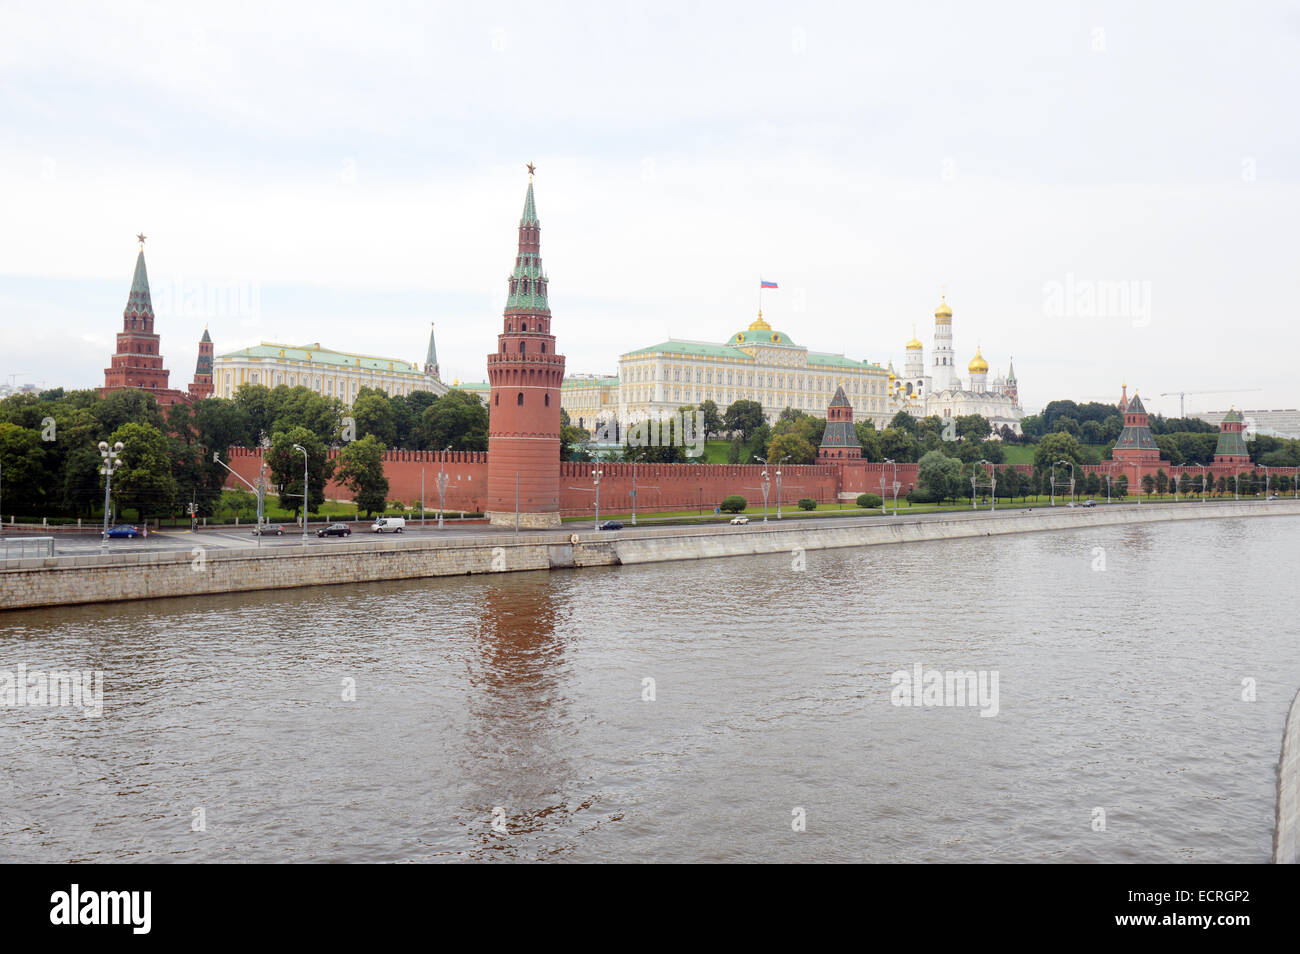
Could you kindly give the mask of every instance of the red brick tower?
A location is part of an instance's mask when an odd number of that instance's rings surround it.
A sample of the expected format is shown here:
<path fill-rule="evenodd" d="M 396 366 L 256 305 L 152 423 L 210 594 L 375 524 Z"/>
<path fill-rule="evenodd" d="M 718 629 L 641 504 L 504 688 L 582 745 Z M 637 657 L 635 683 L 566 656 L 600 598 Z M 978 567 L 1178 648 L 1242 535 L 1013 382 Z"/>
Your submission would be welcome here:
<path fill-rule="evenodd" d="M 1127 397 L 1125 384 L 1119 408 L 1124 418 L 1124 426 L 1115 443 L 1112 452 L 1112 458 L 1117 461 L 1159 464 L 1160 460 L 1160 452 L 1149 427 L 1149 416 L 1136 392 L 1131 399 Z"/>
<path fill-rule="evenodd" d="M 1246 427 L 1245 421 L 1241 413 L 1234 409 L 1229 411 L 1220 423 L 1220 433 L 1214 457 L 1214 464 L 1245 465 L 1250 463 L 1249 451 L 1245 443 L 1244 434 Z"/>
<path fill-rule="evenodd" d="M 853 408 L 840 384 L 827 408 L 827 422 L 817 457 L 817 463 L 823 463 L 847 459 L 856 460 L 862 457 L 861 445 L 857 437 L 853 421 Z"/>
<path fill-rule="evenodd" d="M 213 344 L 206 326 L 199 344 L 199 350 L 193 382 L 187 387 L 191 399 L 196 400 L 211 397 L 214 392 L 213 377 Z"/>
<path fill-rule="evenodd" d="M 179 392 L 168 390 L 169 372 L 165 369 L 159 350 L 160 336 L 154 332 L 154 317 L 143 251 L 144 234 L 139 234 L 140 250 L 138 255 L 132 284 L 124 314 L 122 331 L 117 334 L 117 352 L 111 357 L 111 366 L 105 369 L 105 383 L 102 394 L 125 388 L 138 388 L 154 394 L 161 404 L 168 406 L 184 396 Z"/>
<path fill-rule="evenodd" d="M 518 249 L 496 353 L 488 355 L 489 403 L 488 480 L 486 514 L 492 524 L 512 527 L 516 519 L 516 487 L 519 526 L 531 528 L 560 526 L 559 488 L 561 413 L 560 402 L 565 358 L 556 353 L 547 294 L 547 282 L 540 256 L 540 224 L 536 214 L 532 181 L 534 167 L 529 163 L 529 183 L 518 233 Z"/>

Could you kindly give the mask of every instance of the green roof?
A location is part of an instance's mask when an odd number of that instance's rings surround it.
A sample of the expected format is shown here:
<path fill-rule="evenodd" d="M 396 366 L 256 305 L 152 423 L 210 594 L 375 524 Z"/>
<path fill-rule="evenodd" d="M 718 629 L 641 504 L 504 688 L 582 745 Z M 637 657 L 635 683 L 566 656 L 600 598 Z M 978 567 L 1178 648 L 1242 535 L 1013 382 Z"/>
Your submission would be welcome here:
<path fill-rule="evenodd" d="M 844 355 L 809 351 L 807 355 L 807 361 L 809 365 L 852 368 L 864 368 L 880 370 L 885 370 L 880 366 L 864 360 L 860 361 L 848 358 Z"/>
<path fill-rule="evenodd" d="M 639 354 L 660 353 L 669 353 L 686 355 L 730 358 L 750 362 L 755 360 L 752 355 L 731 346 L 671 339 L 665 342 L 624 353 L 623 358 Z"/>
<path fill-rule="evenodd" d="M 728 341 L 727 345 L 760 345 L 786 347 L 797 347 L 787 333 L 777 330 L 749 329 L 735 333 Z"/>
<path fill-rule="evenodd" d="M 582 376 L 577 376 L 573 377 L 566 377 L 562 383 L 562 387 L 587 387 L 596 386 L 615 387 L 619 385 L 619 380 L 618 376 L 608 377 Z"/>
<path fill-rule="evenodd" d="M 466 383 L 460 383 L 452 386 L 456 389 L 470 392 L 489 391 L 491 387 L 489 382 L 470 382 Z"/>
<path fill-rule="evenodd" d="M 519 225 L 534 224 L 539 224 L 536 211 L 533 185 L 530 177 L 523 211 Z"/>
<path fill-rule="evenodd" d="M 261 344 L 218 356 L 223 359 L 254 358 L 264 358 L 308 363 L 312 365 L 358 368 L 364 370 L 398 373 L 422 373 L 413 364 L 401 360 L 334 351 L 322 348 L 318 342 L 297 347 L 264 342 Z"/>
<path fill-rule="evenodd" d="M 149 284 L 142 248 L 138 255 L 125 314 L 129 315 L 133 313 L 145 316 L 153 316 Z"/>

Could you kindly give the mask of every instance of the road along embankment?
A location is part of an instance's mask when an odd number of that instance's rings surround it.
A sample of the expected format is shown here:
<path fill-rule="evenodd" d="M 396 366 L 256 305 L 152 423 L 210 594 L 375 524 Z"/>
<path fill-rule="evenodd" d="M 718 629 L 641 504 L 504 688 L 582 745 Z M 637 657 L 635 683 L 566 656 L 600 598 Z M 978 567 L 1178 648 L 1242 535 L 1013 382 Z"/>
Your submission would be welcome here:
<path fill-rule="evenodd" d="M 754 523 L 747 526 L 676 527 L 609 532 L 555 532 L 514 535 L 386 538 L 257 549 L 202 549 L 141 553 L 125 552 L 6 561 L 0 568 L 0 610 L 455 575 L 621 565 L 955 539 L 1016 533 L 1198 519 L 1300 515 L 1300 502 L 1263 502 L 1041 509 L 899 517 L 872 516 Z"/>

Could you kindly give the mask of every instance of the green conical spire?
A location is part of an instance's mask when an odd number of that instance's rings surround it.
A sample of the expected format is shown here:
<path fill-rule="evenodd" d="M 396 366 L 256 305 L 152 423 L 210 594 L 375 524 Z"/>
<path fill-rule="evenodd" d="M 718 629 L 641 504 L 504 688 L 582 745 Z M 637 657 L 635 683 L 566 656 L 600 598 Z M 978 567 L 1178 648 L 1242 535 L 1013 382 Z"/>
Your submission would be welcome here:
<path fill-rule="evenodd" d="M 138 254 L 132 283 L 125 314 L 134 314 L 153 316 L 149 285 L 142 247 Z"/>
<path fill-rule="evenodd" d="M 539 224 L 536 212 L 532 180 L 530 176 L 523 212 L 519 225 L 535 225 Z"/>
<path fill-rule="evenodd" d="M 427 352 L 426 357 L 426 371 L 437 366 L 438 362 L 436 350 L 434 329 L 431 322 L 431 327 Z"/>

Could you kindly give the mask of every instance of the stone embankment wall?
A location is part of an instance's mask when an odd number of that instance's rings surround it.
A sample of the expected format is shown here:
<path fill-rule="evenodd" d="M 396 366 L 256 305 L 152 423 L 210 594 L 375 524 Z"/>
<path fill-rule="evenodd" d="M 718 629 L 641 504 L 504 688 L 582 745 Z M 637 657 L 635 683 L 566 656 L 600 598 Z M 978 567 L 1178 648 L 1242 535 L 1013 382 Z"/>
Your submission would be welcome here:
<path fill-rule="evenodd" d="M 1269 502 L 1040 509 L 892 518 L 874 516 L 750 524 L 746 526 L 675 527 L 606 533 L 582 532 L 435 538 L 420 536 L 263 548 L 72 556 L 10 561 L 0 569 L 0 609 L 58 605 L 454 575 L 645 563 L 989 536 L 1001 534 L 1179 520 L 1255 516 L 1300 515 L 1300 504 L 1286 500 Z"/>

